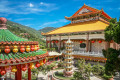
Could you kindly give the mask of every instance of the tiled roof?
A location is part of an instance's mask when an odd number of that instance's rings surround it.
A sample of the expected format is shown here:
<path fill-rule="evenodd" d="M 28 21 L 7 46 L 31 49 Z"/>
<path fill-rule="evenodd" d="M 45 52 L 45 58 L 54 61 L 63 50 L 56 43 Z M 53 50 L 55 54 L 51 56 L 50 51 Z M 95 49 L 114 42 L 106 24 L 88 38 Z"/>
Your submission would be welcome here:
<path fill-rule="evenodd" d="M 27 40 L 26 40 L 17 36 L 12 33 L 7 29 L 0 29 L 0 43 L 2 41 L 6 42 L 6 41 L 8 42 L 13 41 L 11 42 L 18 41 L 29 41 Z"/>
<path fill-rule="evenodd" d="M 0 66 L 5 66 L 2 64 L 7 64 L 5 65 L 10 64 L 13 65 L 10 63 L 17 63 L 24 62 L 29 63 L 29 61 L 39 60 L 40 59 L 44 58 L 48 56 L 48 53 L 45 51 L 40 50 L 32 52 L 26 53 L 28 52 L 22 53 L 19 52 L 14 54 L 14 53 L 7 54 L 3 53 L 0 54 Z"/>
<path fill-rule="evenodd" d="M 44 33 L 44 35 L 48 35 L 59 34 L 71 33 L 80 32 L 89 32 L 96 31 L 105 30 L 105 29 L 108 25 L 108 24 L 101 21 L 91 21 L 87 22 L 79 23 L 74 24 L 70 24 L 66 26 L 61 27 L 46 33 Z"/>

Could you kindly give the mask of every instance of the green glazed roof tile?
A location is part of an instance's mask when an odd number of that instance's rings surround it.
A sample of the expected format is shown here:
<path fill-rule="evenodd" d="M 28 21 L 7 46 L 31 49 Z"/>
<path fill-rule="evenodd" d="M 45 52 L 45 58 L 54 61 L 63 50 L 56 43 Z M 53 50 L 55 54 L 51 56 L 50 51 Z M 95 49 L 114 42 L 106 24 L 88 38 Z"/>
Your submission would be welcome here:
<path fill-rule="evenodd" d="M 11 42 L 18 41 L 29 41 L 27 40 L 26 40 L 17 36 L 12 33 L 7 29 L 0 29 L 0 42 L 3 41 L 9 41 L 7 42 L 13 41 Z"/>

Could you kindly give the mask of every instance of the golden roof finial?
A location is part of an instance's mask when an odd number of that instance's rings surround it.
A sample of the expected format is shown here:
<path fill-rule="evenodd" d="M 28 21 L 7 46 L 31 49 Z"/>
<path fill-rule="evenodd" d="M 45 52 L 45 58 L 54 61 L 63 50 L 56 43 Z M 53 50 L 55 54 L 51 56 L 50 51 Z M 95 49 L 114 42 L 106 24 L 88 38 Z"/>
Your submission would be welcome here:
<path fill-rule="evenodd" d="M 101 10 L 103 11 L 103 7 Z"/>
<path fill-rule="evenodd" d="M 86 5 L 85 2 L 84 5 Z"/>

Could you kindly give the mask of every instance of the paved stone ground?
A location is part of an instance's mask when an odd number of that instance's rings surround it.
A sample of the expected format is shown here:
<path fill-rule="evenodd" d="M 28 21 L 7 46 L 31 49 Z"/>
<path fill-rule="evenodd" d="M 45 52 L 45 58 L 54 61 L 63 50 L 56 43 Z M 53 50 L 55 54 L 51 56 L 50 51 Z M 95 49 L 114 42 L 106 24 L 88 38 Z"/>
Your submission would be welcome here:
<path fill-rule="evenodd" d="M 54 72 L 59 71 L 60 72 L 64 70 L 62 69 L 60 70 L 54 70 L 49 72 L 45 75 L 41 74 L 43 73 L 39 73 L 38 77 L 39 76 L 38 80 L 48 80 L 48 75 L 51 77 Z M 94 76 L 91 76 L 90 79 L 93 80 L 103 80 Z M 75 70 L 78 69 L 74 67 L 73 69 Z"/>

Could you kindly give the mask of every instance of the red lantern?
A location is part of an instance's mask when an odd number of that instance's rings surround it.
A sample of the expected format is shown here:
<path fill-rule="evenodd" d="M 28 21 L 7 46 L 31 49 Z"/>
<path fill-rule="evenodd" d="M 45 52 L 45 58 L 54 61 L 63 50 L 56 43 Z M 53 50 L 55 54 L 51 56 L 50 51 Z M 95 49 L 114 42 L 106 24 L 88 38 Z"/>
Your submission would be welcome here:
<path fill-rule="evenodd" d="M 46 59 L 43 59 L 43 63 L 45 64 L 46 63 Z"/>
<path fill-rule="evenodd" d="M 54 43 L 54 41 L 51 42 Z"/>
<path fill-rule="evenodd" d="M 27 69 L 27 65 L 25 64 L 23 65 L 22 66 L 22 71 L 26 71 Z"/>
<path fill-rule="evenodd" d="M 9 46 L 5 46 L 5 50 L 4 50 L 6 54 L 7 52 L 7 55 L 10 51 Z"/>
<path fill-rule="evenodd" d="M 36 68 L 40 67 L 39 61 L 38 63 L 37 61 L 35 66 L 38 67 Z"/>
<path fill-rule="evenodd" d="M 83 41 L 80 41 L 81 44 Z"/>
<path fill-rule="evenodd" d="M 58 41 L 55 42 L 58 43 Z"/>
<path fill-rule="evenodd" d="M 26 71 L 27 69 L 28 68 L 24 67 L 23 66 L 22 71 Z"/>
<path fill-rule="evenodd" d="M 37 45 L 37 50 L 39 50 L 39 45 Z"/>
<path fill-rule="evenodd" d="M 101 39 L 100 41 L 97 42 L 102 43 Z"/>
<path fill-rule="evenodd" d="M 46 42 L 49 43 L 49 41 Z"/>
<path fill-rule="evenodd" d="M 7 71 L 3 70 L 1 71 L 1 75 L 3 75 L 7 73 L 5 72 Z"/>
<path fill-rule="evenodd" d="M 95 43 L 95 41 L 91 41 L 91 43 Z"/>
<path fill-rule="evenodd" d="M 20 49 L 20 52 L 22 52 L 22 54 L 25 50 L 24 46 L 22 45 Z"/>
<path fill-rule="evenodd" d="M 34 51 L 34 45 L 31 46 L 31 51 Z"/>

